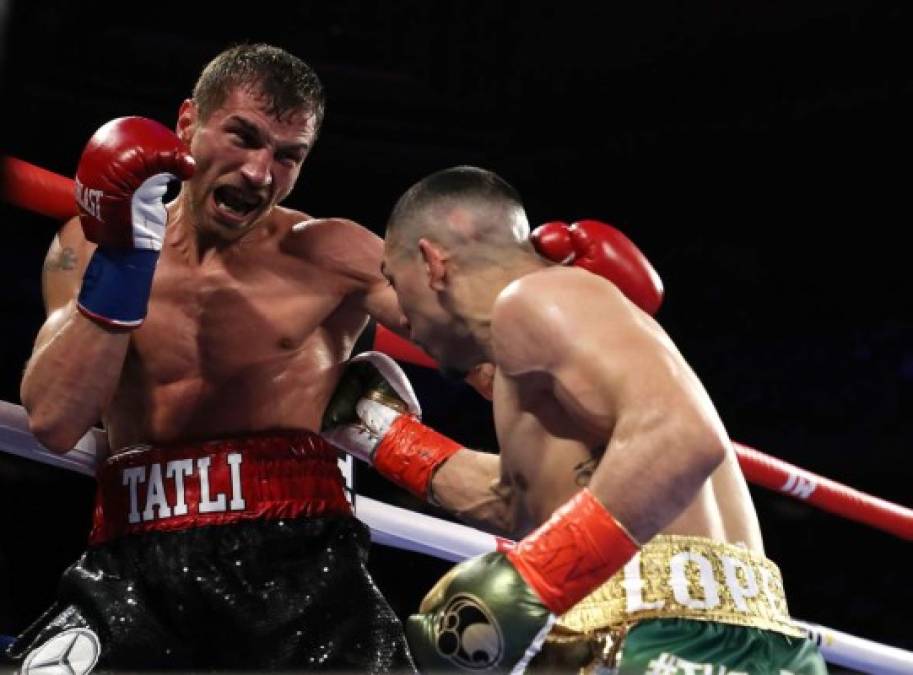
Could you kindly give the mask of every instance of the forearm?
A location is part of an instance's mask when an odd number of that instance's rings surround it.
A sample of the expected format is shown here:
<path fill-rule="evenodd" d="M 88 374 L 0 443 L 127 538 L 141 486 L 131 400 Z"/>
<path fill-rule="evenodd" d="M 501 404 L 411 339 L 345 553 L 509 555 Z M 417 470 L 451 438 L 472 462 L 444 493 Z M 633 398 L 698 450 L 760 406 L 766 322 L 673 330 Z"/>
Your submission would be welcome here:
<path fill-rule="evenodd" d="M 367 352 L 350 359 L 324 414 L 320 431 L 325 439 L 358 459 L 371 465 L 382 475 L 421 499 L 432 501 L 458 517 L 500 533 L 512 533 L 514 523 L 511 491 L 502 486 L 500 480 L 500 458 L 496 455 L 473 451 L 420 422 L 420 406 L 403 372 L 393 360 L 381 353 Z"/>
<path fill-rule="evenodd" d="M 498 455 L 463 448 L 441 465 L 434 474 L 430 489 L 430 497 L 433 502 L 467 523 L 496 534 L 512 537 L 515 533 L 515 508 L 513 491 L 501 482 L 501 463 Z"/>
<path fill-rule="evenodd" d="M 20 390 L 22 402 L 29 415 L 30 427 L 40 442 L 52 451 L 67 452 L 90 427 L 98 421 L 104 408 L 112 396 L 120 376 L 130 337 L 129 332 L 106 329 L 71 309 L 68 315 L 51 335 L 39 336 L 39 343 L 26 367 Z"/>
<path fill-rule="evenodd" d="M 721 429 L 698 418 L 660 416 L 653 419 L 620 420 L 606 451 L 589 484 L 590 491 L 639 542 L 646 542 L 660 532 L 692 502 L 706 481 L 724 458 L 727 440 Z"/>

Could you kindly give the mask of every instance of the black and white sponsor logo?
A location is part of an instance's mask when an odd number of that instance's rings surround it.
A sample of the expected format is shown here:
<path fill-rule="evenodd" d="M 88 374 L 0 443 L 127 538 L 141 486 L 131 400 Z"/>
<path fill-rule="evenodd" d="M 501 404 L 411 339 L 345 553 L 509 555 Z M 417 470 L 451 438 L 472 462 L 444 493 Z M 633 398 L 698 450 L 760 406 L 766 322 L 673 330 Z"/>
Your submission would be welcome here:
<path fill-rule="evenodd" d="M 437 651 L 444 657 L 459 667 L 469 670 L 486 670 L 499 664 L 504 652 L 504 643 L 501 630 L 485 603 L 476 597 L 465 593 L 460 593 L 451 598 L 440 615 L 435 630 L 435 643 Z"/>
<path fill-rule="evenodd" d="M 59 633 L 29 653 L 23 663 L 20 675 L 85 675 L 93 669 L 99 657 L 100 645 L 98 638 L 94 632 L 86 628 L 72 628 Z"/>

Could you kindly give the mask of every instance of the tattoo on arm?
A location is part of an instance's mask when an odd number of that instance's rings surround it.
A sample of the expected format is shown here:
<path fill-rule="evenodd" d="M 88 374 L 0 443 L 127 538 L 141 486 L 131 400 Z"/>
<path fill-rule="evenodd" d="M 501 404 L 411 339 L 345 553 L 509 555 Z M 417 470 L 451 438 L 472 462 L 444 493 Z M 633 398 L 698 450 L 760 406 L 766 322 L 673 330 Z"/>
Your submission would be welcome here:
<path fill-rule="evenodd" d="M 45 261 L 44 268 L 45 272 L 72 270 L 76 268 L 77 260 L 75 250 L 70 247 L 63 247 L 56 256 L 50 258 Z"/>
<path fill-rule="evenodd" d="M 586 487 L 589 483 L 598 462 L 598 458 L 591 458 L 574 466 L 575 484 L 579 487 Z"/>

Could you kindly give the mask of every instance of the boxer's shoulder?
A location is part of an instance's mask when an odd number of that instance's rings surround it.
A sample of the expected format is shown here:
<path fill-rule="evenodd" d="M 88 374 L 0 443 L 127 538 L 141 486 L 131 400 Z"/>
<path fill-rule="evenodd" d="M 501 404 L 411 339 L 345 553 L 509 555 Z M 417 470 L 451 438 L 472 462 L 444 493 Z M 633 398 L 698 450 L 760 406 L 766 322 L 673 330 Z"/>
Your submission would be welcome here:
<path fill-rule="evenodd" d="M 540 322 L 542 318 L 562 312 L 568 305 L 568 301 L 576 299 L 580 293 L 587 294 L 594 292 L 594 285 L 597 292 L 605 286 L 597 276 L 579 268 L 558 266 L 553 266 L 527 274 L 514 280 L 505 287 L 496 298 L 492 310 L 492 322 L 508 326 L 515 323 Z"/>
<path fill-rule="evenodd" d="M 587 326 L 597 319 L 613 313 L 615 304 L 625 302 L 619 290 L 600 277 L 580 268 L 554 266 L 525 275 L 508 284 L 496 299 L 492 310 L 491 331 L 493 346 L 499 357 L 498 366 L 508 374 L 518 374 L 535 370 L 548 370 L 556 366 L 565 350 L 575 343 Z"/>
<path fill-rule="evenodd" d="M 329 241 L 344 240 L 352 236 L 360 238 L 373 239 L 380 241 L 379 237 L 360 224 L 353 220 L 341 217 L 315 217 L 296 211 L 289 211 L 288 216 L 294 220 L 288 236 L 291 242 L 306 241 L 310 238 L 318 237 Z"/>
<path fill-rule="evenodd" d="M 299 210 L 279 206 L 275 206 L 267 217 L 269 227 L 273 228 L 278 232 L 286 239 L 291 238 L 296 225 L 303 222 L 310 222 L 315 219 L 310 215 Z"/>
<path fill-rule="evenodd" d="M 547 366 L 547 353 L 554 338 L 549 327 L 553 320 L 549 313 L 556 282 L 550 268 L 542 272 L 536 272 L 512 281 L 496 298 L 492 309 L 491 322 L 491 337 L 497 364 L 501 371 L 509 375 L 518 375 Z"/>
<path fill-rule="evenodd" d="M 383 253 L 383 240 L 365 227 L 350 219 L 336 217 L 324 218 L 312 218 L 306 217 L 293 225 L 283 243 L 284 250 L 288 253 L 315 263 L 328 270 L 367 281 L 374 281 L 382 278 L 380 274 L 380 264 Z"/>
<path fill-rule="evenodd" d="M 492 312 L 492 322 L 502 319 L 504 324 L 533 321 L 540 323 L 545 319 L 550 323 L 570 318 L 582 312 L 592 318 L 595 312 L 610 312 L 617 303 L 625 304 L 623 294 L 615 285 L 601 277 L 581 268 L 558 266 L 552 266 L 523 276 L 509 283 L 495 300 Z"/>
<path fill-rule="evenodd" d="M 582 292 L 596 292 L 617 295 L 621 293 L 612 282 L 601 276 L 579 267 L 559 265 L 552 265 L 525 275 L 515 280 L 505 288 L 505 292 L 518 293 L 542 297 L 559 297 L 567 293 Z"/>

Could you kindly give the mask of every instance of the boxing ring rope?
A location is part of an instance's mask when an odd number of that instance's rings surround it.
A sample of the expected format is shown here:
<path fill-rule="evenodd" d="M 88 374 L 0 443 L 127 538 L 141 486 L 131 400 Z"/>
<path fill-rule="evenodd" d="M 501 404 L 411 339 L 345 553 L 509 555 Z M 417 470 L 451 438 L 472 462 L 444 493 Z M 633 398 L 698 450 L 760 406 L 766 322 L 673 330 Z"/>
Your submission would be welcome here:
<path fill-rule="evenodd" d="M 67 220 L 76 214 L 73 180 L 64 177 L 19 159 L 10 157 L 0 157 L 0 198 L 13 205 L 61 221 Z"/>
<path fill-rule="evenodd" d="M 825 511 L 884 531 L 907 540 L 913 540 L 913 510 L 860 491 L 765 454 L 738 442 L 733 442 L 740 466 L 747 480 L 752 483 L 790 496 L 809 503 Z"/>
<path fill-rule="evenodd" d="M 859 491 L 765 454 L 744 444 L 733 442 L 739 463 L 747 481 L 809 503 L 821 509 L 913 541 L 913 510 Z M 374 543 L 426 554 L 454 562 L 486 552 L 510 547 L 513 542 L 465 526 L 409 511 L 357 495 L 357 515 L 369 526 Z M 0 198 L 12 205 L 63 221 L 76 214 L 72 180 L 15 158 L 0 157 Z M 105 432 L 99 429 L 91 429 L 69 453 L 59 455 L 44 448 L 29 431 L 26 413 L 20 406 L 0 400 L 0 450 L 93 477 L 97 459 L 107 452 Z M 825 658 L 831 663 L 872 673 L 913 673 L 913 653 L 860 638 L 819 625 L 797 622 L 819 646 Z M 378 325 L 375 343 L 395 347 L 385 350 L 419 365 L 429 366 L 430 362 L 415 346 Z"/>
<path fill-rule="evenodd" d="M 360 495 L 352 495 L 357 517 L 369 527 L 372 541 L 377 544 L 428 555 L 452 562 L 497 550 L 505 550 L 514 545 L 512 541 L 466 526 L 394 506 Z M 44 448 L 29 431 L 26 411 L 22 407 L 0 400 L 0 451 L 94 477 L 96 460 L 108 454 L 104 430 L 91 429 L 68 454 L 59 455 Z M 913 673 L 913 653 L 861 638 L 820 625 L 795 621 L 818 645 L 825 659 L 830 663 L 870 673 L 897 675 Z"/>

